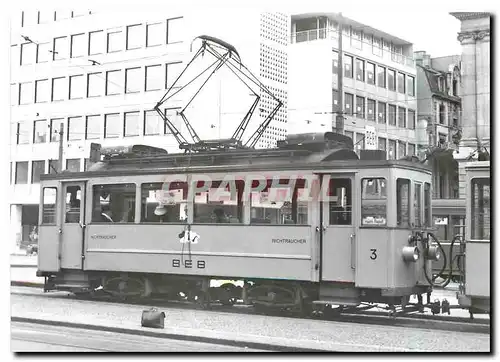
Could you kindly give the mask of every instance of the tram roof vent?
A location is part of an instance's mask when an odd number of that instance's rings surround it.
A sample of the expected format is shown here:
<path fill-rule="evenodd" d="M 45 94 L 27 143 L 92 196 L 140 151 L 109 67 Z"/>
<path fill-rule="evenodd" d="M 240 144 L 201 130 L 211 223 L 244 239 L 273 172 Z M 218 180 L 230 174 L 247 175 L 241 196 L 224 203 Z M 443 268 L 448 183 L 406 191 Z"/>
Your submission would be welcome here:
<path fill-rule="evenodd" d="M 169 153 L 164 149 L 146 145 L 132 145 L 130 146 L 126 146 L 104 147 L 100 149 L 100 155 L 104 156 L 104 160 L 108 160 L 114 158 L 138 158 L 142 157 L 163 156 Z"/>
<path fill-rule="evenodd" d="M 324 133 L 308 133 L 288 135 L 286 139 L 277 142 L 277 147 L 280 149 L 306 149 L 319 152 L 329 149 L 353 149 L 353 143 L 350 137 L 331 132 Z"/>
<path fill-rule="evenodd" d="M 360 159 L 363 160 L 385 160 L 387 159 L 385 150 L 360 150 Z"/>

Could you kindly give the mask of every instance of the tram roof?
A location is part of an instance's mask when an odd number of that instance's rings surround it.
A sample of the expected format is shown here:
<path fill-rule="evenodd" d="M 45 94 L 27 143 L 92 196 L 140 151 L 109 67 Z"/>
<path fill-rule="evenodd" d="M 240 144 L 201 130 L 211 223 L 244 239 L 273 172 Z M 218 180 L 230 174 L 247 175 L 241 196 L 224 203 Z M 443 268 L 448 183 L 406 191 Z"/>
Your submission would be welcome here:
<path fill-rule="evenodd" d="M 429 166 L 406 160 L 371 160 L 359 159 L 358 155 L 350 148 L 325 149 L 319 152 L 307 149 L 253 149 L 214 151 L 193 154 L 183 153 L 144 157 L 113 158 L 96 163 L 87 172 L 64 172 L 57 174 L 41 175 L 41 180 L 54 179 L 67 179 L 156 174 L 217 173 L 272 171 L 315 170 L 327 169 L 352 170 L 367 168 L 378 168 L 399 167 L 431 173 Z"/>

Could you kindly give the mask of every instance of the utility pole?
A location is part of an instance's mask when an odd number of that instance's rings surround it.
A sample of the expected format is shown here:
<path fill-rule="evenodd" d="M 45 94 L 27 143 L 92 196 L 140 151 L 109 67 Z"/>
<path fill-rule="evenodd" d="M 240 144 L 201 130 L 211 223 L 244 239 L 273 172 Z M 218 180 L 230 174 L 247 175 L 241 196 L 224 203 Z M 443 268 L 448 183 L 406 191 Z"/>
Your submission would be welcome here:
<path fill-rule="evenodd" d="M 63 142 L 64 128 L 64 124 L 65 123 L 61 122 L 58 134 L 59 134 L 59 147 L 58 166 L 58 172 L 61 173 L 63 169 L 63 164 L 62 166 L 63 160 Z"/>
<path fill-rule="evenodd" d="M 339 13 L 339 22 L 338 53 L 339 54 L 338 61 L 338 86 L 339 102 L 338 113 L 336 113 L 336 132 L 340 134 L 344 134 L 344 106 L 343 83 L 343 48 L 342 44 L 343 38 L 343 28 L 342 13 Z"/>

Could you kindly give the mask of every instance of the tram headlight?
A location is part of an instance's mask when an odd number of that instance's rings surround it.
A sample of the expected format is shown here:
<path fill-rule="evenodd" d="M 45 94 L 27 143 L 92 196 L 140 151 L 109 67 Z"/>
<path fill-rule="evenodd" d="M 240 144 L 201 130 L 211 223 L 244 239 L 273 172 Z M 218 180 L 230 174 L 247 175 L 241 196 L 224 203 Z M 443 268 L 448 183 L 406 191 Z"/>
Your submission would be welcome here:
<path fill-rule="evenodd" d="M 420 254 L 418 247 L 414 246 L 404 246 L 402 252 L 404 261 L 407 262 L 417 262 L 419 258 Z"/>
<path fill-rule="evenodd" d="M 429 246 L 427 250 L 426 256 L 428 260 L 439 261 L 441 257 L 441 251 L 439 247 L 437 246 Z"/>

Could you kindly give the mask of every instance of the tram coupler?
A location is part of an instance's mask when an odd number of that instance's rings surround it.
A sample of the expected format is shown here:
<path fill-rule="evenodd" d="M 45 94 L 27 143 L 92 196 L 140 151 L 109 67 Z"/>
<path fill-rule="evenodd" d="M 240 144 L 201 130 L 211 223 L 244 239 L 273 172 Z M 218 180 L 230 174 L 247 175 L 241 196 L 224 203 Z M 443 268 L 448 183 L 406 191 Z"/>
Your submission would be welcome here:
<path fill-rule="evenodd" d="M 441 309 L 441 304 L 439 300 L 437 299 L 432 303 L 430 303 L 430 308 L 433 315 L 439 314 Z"/>
<path fill-rule="evenodd" d="M 447 313 L 449 316 L 450 314 L 450 303 L 446 300 L 448 299 L 443 299 L 442 303 L 441 304 L 441 312 L 442 314 Z"/>

